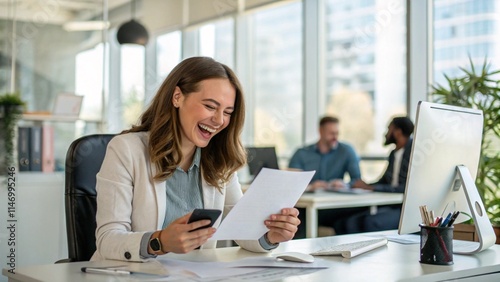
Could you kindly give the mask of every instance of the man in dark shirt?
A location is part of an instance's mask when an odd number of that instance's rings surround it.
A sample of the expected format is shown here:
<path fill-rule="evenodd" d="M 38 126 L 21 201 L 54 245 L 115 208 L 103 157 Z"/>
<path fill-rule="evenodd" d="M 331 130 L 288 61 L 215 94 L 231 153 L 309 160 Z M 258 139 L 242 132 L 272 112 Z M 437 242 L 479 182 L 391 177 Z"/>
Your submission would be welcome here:
<path fill-rule="evenodd" d="M 414 128 L 413 122 L 408 117 L 395 117 L 389 124 L 385 138 L 385 145 L 396 144 L 396 148 L 390 152 L 387 168 L 382 177 L 376 182 L 371 184 L 367 184 L 361 180 L 354 181 L 353 187 L 382 192 L 404 193 L 405 189 L 410 157 L 412 145 L 412 135 Z M 347 219 L 345 224 L 347 233 L 367 232 L 393 229 L 397 229 L 401 212 L 401 204 L 378 207 L 377 213 L 373 215 L 366 211 L 352 216 Z"/>

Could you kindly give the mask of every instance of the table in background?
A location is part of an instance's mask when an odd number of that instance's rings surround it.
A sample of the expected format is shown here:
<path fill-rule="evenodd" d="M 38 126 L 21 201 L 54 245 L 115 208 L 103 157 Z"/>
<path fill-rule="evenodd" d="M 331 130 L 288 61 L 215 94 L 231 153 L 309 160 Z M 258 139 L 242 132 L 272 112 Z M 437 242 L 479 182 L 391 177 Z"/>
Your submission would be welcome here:
<path fill-rule="evenodd" d="M 460 255 L 454 254 L 454 264 L 447 266 L 431 265 L 419 263 L 419 244 L 404 245 L 397 243 L 389 242 L 387 245 L 351 259 L 345 259 L 341 257 L 322 257 L 327 263 L 330 268 L 298 275 L 292 281 L 412 281 L 437 281 L 461 278 L 465 281 L 500 281 L 500 245 L 495 245 L 479 254 L 471 255 Z M 107 281 L 138 281 L 137 275 L 115 277 L 110 275 L 90 274 L 82 273 L 79 269 L 83 266 L 103 266 L 128 264 L 127 262 L 107 261 L 100 262 L 82 262 L 20 267 L 16 270 L 16 274 L 8 273 L 5 268 L 2 273 L 9 277 L 9 282 L 31 281 L 72 282 L 92 281 L 96 282 Z M 296 251 L 308 253 L 329 245 L 369 239 L 374 235 L 391 234 L 396 234 L 395 231 L 354 234 L 308 239 L 294 240 L 281 244 L 273 253 L 289 251 Z M 243 250 L 238 247 L 203 250 L 196 250 L 184 255 L 174 254 L 167 254 L 165 257 L 191 261 L 232 261 L 251 256 L 270 256 L 270 253 L 254 253 Z M 285 278 L 277 281 L 291 281 Z"/>
<path fill-rule="evenodd" d="M 403 193 L 391 193 L 375 192 L 359 194 L 337 193 L 333 192 L 317 191 L 312 193 L 304 193 L 297 202 L 296 207 L 305 208 L 306 210 L 306 236 L 309 238 L 314 238 L 318 236 L 318 210 L 323 209 L 351 208 L 358 207 L 370 207 L 374 208 L 381 205 L 401 204 L 403 201 Z"/>

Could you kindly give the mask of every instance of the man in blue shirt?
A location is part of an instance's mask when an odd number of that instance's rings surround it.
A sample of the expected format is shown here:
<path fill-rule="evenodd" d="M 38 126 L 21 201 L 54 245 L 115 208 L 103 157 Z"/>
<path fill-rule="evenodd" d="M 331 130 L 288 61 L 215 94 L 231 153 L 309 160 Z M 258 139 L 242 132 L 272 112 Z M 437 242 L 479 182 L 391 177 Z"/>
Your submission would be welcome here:
<path fill-rule="evenodd" d="M 320 137 L 317 143 L 307 146 L 297 150 L 292 157 L 289 163 L 289 168 L 307 171 L 315 170 L 316 172 L 311 181 L 306 191 L 313 192 L 311 191 L 345 187 L 344 176 L 348 172 L 352 184 L 360 178 L 359 159 L 354 150 L 350 145 L 338 141 L 339 131 L 339 119 L 334 117 L 326 116 L 320 119 L 319 126 L 319 133 Z M 335 230 L 344 233 L 344 228 L 337 223 L 338 219 L 346 217 L 354 213 L 359 212 L 365 209 L 353 208 L 347 209 L 320 210 L 318 216 L 318 225 L 334 227 Z M 304 209 L 301 210 L 299 217 L 302 223 L 297 232 L 295 238 L 301 238 L 305 237 L 305 231 L 303 227 L 305 224 Z"/>
<path fill-rule="evenodd" d="M 327 116 L 321 119 L 319 125 L 319 132 L 320 138 L 317 143 L 298 149 L 292 157 L 289 163 L 289 168 L 298 169 L 306 171 L 317 170 L 306 190 L 311 191 L 344 186 L 343 180 L 346 173 L 348 173 L 352 183 L 360 177 L 359 159 L 354 150 L 350 145 L 338 141 L 339 131 L 339 122 L 338 118 Z"/>

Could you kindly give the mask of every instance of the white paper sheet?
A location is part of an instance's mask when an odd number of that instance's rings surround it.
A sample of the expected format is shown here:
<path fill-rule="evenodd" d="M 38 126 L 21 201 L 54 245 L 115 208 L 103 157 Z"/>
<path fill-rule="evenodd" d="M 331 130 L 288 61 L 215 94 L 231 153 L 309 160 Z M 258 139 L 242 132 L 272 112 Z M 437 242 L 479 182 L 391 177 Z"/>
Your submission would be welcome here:
<path fill-rule="evenodd" d="M 162 281 L 170 281 L 173 279 L 181 277 L 188 278 L 202 278 L 206 279 L 213 278 L 226 278 L 249 274 L 252 273 L 259 273 L 269 268 L 292 269 L 321 269 L 328 268 L 327 262 L 325 260 L 316 258 L 314 263 L 307 263 L 291 262 L 278 260 L 274 257 L 250 257 L 230 262 L 194 262 L 178 260 L 167 258 L 159 258 L 158 261 L 167 269 L 171 276 L 169 277 L 162 277 Z M 287 272 L 278 272 L 282 277 Z"/>
<path fill-rule="evenodd" d="M 398 234 L 394 235 L 389 235 L 385 236 L 389 241 L 398 243 L 403 244 L 419 244 L 420 242 L 420 235 L 410 234 L 396 235 Z"/>
<path fill-rule="evenodd" d="M 289 261 L 284 261 L 273 256 L 271 257 L 252 257 L 244 258 L 227 264 L 231 267 L 253 267 L 276 268 L 302 268 L 317 269 L 328 268 L 328 263 L 323 259 L 315 257 L 314 262 L 310 263 L 295 262 Z"/>
<path fill-rule="evenodd" d="M 269 230 L 265 227 L 264 222 L 272 214 L 279 214 L 282 208 L 294 207 L 316 171 L 288 171 L 263 168 L 243 196 L 224 219 L 211 239 L 214 240 L 257 240 Z"/>
<path fill-rule="evenodd" d="M 263 269 L 262 267 L 252 268 L 241 268 L 231 267 L 231 263 L 227 262 L 192 262 L 188 261 L 178 260 L 167 258 L 161 258 L 157 260 L 159 260 L 164 266 L 172 276 L 195 277 L 203 278 L 220 277 L 222 276 L 227 277 L 249 273 L 258 271 Z"/>

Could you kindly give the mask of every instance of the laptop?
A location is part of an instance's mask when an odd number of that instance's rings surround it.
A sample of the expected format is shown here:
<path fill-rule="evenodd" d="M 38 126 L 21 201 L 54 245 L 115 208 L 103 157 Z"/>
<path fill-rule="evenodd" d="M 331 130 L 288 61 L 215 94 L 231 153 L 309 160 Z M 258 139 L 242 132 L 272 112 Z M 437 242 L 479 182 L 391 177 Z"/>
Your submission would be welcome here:
<path fill-rule="evenodd" d="M 279 169 L 277 156 L 276 152 L 275 147 L 247 147 L 247 162 L 249 170 L 250 175 L 254 178 L 260 171 L 263 167 L 274 169 Z"/>

